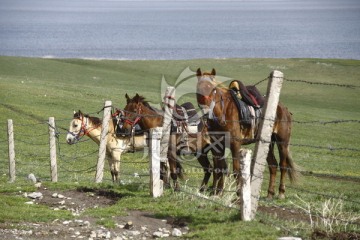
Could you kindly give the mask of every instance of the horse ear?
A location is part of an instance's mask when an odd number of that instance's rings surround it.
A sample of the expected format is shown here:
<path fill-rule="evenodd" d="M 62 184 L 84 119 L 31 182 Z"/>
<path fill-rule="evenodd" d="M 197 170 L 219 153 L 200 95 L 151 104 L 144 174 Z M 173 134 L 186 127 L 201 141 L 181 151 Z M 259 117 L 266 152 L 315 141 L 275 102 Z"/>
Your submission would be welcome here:
<path fill-rule="evenodd" d="M 130 98 L 126 92 L 125 97 L 128 105 L 129 101 L 130 103 Z"/>
<path fill-rule="evenodd" d="M 83 115 L 81 111 L 79 110 L 78 112 L 74 111 L 74 116 L 72 117 L 77 118 L 81 118 Z"/>
<path fill-rule="evenodd" d="M 202 75 L 201 69 L 199 67 L 196 72 L 197 77 L 201 77 Z"/>
<path fill-rule="evenodd" d="M 216 75 L 216 70 L 213 68 L 211 72 L 211 75 L 214 76 Z"/>
<path fill-rule="evenodd" d="M 137 92 L 134 98 L 138 104 L 140 101 L 140 96 Z"/>

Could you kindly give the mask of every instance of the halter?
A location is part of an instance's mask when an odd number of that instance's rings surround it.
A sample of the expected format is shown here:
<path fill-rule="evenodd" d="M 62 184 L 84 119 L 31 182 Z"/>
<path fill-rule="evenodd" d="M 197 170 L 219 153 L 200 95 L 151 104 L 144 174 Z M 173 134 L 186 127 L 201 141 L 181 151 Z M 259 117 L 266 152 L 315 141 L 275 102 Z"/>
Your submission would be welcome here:
<path fill-rule="evenodd" d="M 77 118 L 75 119 L 81 120 L 81 128 L 79 132 L 77 133 L 76 133 L 69 131 L 67 132 L 69 133 L 75 137 L 78 142 L 84 135 L 88 135 L 92 130 L 96 129 L 96 127 L 90 128 L 92 129 L 87 130 L 87 122 L 88 121 L 84 122 L 84 117 L 80 117 L 82 118 Z"/>
<path fill-rule="evenodd" d="M 201 96 L 206 100 L 211 100 L 209 107 L 208 119 L 214 119 L 216 122 L 218 119 L 214 114 L 214 109 L 217 103 L 220 102 L 221 102 L 221 107 L 222 111 L 221 122 L 219 122 L 219 124 L 223 123 L 224 125 L 226 120 L 225 117 L 225 112 L 223 95 L 222 94 L 220 90 L 219 93 L 218 92 L 216 87 L 214 87 L 208 96 Z M 218 94 L 221 96 L 219 101 L 215 101 L 217 93 Z M 199 107 L 202 109 L 203 109 L 200 104 L 199 103 Z"/>
<path fill-rule="evenodd" d="M 128 119 L 124 119 L 124 123 L 125 122 L 129 124 L 133 127 L 141 120 L 141 116 L 137 116 L 134 121 L 132 121 Z"/>
<path fill-rule="evenodd" d="M 137 115 L 135 119 L 133 121 L 126 117 L 124 118 L 124 122 L 129 124 L 132 128 L 135 128 L 135 125 L 140 121 L 142 117 L 141 112 L 141 108 L 138 109 L 137 107 L 136 110 L 135 114 Z M 125 113 L 124 116 L 126 115 Z"/>

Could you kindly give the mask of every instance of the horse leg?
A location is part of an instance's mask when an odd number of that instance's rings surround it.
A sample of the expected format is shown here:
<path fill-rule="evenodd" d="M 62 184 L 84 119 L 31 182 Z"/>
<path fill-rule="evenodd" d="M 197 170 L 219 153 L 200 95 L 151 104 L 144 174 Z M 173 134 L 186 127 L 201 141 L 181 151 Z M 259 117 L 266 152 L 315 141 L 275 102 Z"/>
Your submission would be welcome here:
<path fill-rule="evenodd" d="M 269 151 L 267 157 L 267 161 L 269 169 L 270 175 L 269 185 L 268 189 L 268 193 L 267 197 L 268 199 L 272 199 L 275 194 L 275 188 L 276 176 L 278 165 L 277 161 L 274 155 L 274 142 L 271 142 L 269 147 Z"/>
<path fill-rule="evenodd" d="M 111 158 L 109 158 L 108 161 L 110 169 L 112 180 L 113 183 L 116 183 L 118 179 L 118 172 L 116 170 L 116 162 Z"/>
<path fill-rule="evenodd" d="M 160 162 L 160 179 L 164 181 L 163 182 L 165 188 L 169 188 L 171 187 L 169 179 L 170 179 L 169 166 L 169 165 L 168 161 L 164 162 Z"/>
<path fill-rule="evenodd" d="M 174 191 L 179 191 L 180 189 L 180 187 L 177 179 L 178 175 L 177 163 L 176 146 L 176 136 L 175 134 L 171 134 L 170 137 L 168 153 L 168 160 L 170 171 L 170 176 L 173 181 L 174 187 Z"/>
<path fill-rule="evenodd" d="M 110 159 L 109 157 L 108 161 L 110 169 L 111 176 L 113 184 L 114 182 L 115 184 L 115 177 L 116 179 L 114 169 L 115 168 L 114 165 L 114 162 L 111 157 Z"/>
<path fill-rule="evenodd" d="M 284 199 L 285 197 L 285 180 L 288 169 L 291 171 L 293 169 L 289 169 L 288 162 L 287 164 L 287 159 L 289 156 L 288 147 L 283 144 L 278 144 L 278 147 L 280 159 L 280 169 L 281 175 L 280 179 L 279 192 L 279 197 L 280 199 Z"/>
<path fill-rule="evenodd" d="M 204 176 L 199 192 L 203 192 L 206 190 L 208 182 L 211 176 L 211 174 L 213 171 L 212 165 L 210 163 L 207 155 L 207 151 L 206 153 L 203 151 L 204 147 L 200 153 L 197 153 L 201 155 L 197 157 L 198 161 L 202 167 L 203 168 Z"/>
<path fill-rule="evenodd" d="M 236 188 L 237 196 L 240 196 L 241 187 L 241 183 L 242 179 L 241 176 L 240 157 L 240 148 L 241 146 L 239 142 L 234 142 L 231 144 L 231 148 L 233 163 L 233 175 L 236 181 Z"/>
<path fill-rule="evenodd" d="M 177 177 L 178 173 L 177 175 L 176 160 L 177 159 L 174 159 L 171 155 L 169 158 L 170 175 L 170 176 L 173 181 L 174 191 L 179 191 L 180 189 L 180 188 Z"/>
<path fill-rule="evenodd" d="M 214 161 L 213 182 L 214 194 L 217 195 L 221 194 L 224 188 L 224 183 L 225 177 L 227 174 L 227 165 L 225 157 L 224 159 L 225 147 L 225 140 L 219 142 L 216 141 L 217 145 L 212 147 L 211 149 L 213 156 Z M 219 136 L 222 137 L 224 136 Z"/>
<path fill-rule="evenodd" d="M 110 172 L 111 170 L 112 179 L 113 183 L 118 183 L 119 181 L 118 174 L 119 176 L 120 165 L 121 151 L 117 150 L 113 150 L 111 153 L 111 158 L 109 158 Z"/>

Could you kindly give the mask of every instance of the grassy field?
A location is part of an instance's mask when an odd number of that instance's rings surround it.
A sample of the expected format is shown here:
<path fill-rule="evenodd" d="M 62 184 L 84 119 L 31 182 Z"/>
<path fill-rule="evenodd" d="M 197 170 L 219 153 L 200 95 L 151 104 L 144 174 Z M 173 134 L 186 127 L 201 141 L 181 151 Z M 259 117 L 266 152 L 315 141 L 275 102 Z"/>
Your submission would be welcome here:
<path fill-rule="evenodd" d="M 125 107 L 125 92 L 132 96 L 137 92 L 153 102 L 160 102 L 162 97 L 160 85 L 163 76 L 172 85 L 186 67 L 194 71 L 200 66 L 205 71 L 215 67 L 218 75 L 241 80 L 246 84 L 254 84 L 266 78 L 273 69 L 281 70 L 286 77 L 281 94 L 281 100 L 293 114 L 294 122 L 291 147 L 294 160 L 302 168 L 304 175 L 300 183 L 294 186 L 288 185 L 286 199 L 268 202 L 261 200 L 260 205 L 267 208 L 294 209 L 311 206 L 311 214 L 318 215 L 325 201 L 331 198 L 344 204 L 341 210 L 345 219 L 360 215 L 360 129 L 359 125 L 360 113 L 359 99 L 360 89 L 360 60 L 310 59 L 212 59 L 169 61 L 126 61 L 0 57 L 0 171 L 0 204 L 15 211 L 0 210 L 0 222 L 43 221 L 72 218 L 70 214 L 63 212 L 55 214 L 43 206 L 30 207 L 23 204 L 24 200 L 18 197 L 19 188 L 23 191 L 34 191 L 25 179 L 29 172 L 39 176 L 49 188 L 72 189 L 80 185 L 107 188 L 127 195 L 117 204 L 108 209 L 83 213 L 104 218 L 110 212 L 122 212 L 126 209 L 137 209 L 151 211 L 160 216 L 184 217 L 189 220 L 191 231 L 187 237 L 206 239 L 273 239 L 279 236 L 296 235 L 307 238 L 313 229 L 307 224 L 289 220 L 260 211 L 253 222 L 240 222 L 237 210 L 226 207 L 235 195 L 231 190 L 217 204 L 196 197 L 196 187 L 200 185 L 201 172 L 192 166 L 199 166 L 195 161 L 186 167 L 189 180 L 183 185 L 186 192 L 174 193 L 168 189 L 163 197 L 154 200 L 148 195 L 147 176 L 135 178 L 133 173 L 146 174 L 148 166 L 142 152 L 124 155 L 122 159 L 122 186 L 111 185 L 109 172 L 106 165 L 105 182 L 100 185 L 94 185 L 94 169 L 97 157 L 97 148 L 93 142 L 85 140 L 74 146 L 65 145 L 66 130 L 72 117 L 73 110 L 81 110 L 94 116 L 102 117 L 101 109 L 105 100 L 112 100 L 114 107 Z M 54 117 L 59 128 L 58 156 L 59 162 L 59 184 L 50 183 L 47 125 L 48 117 Z M 8 183 L 7 145 L 6 140 L 7 119 L 13 119 L 17 166 L 17 179 L 15 183 Z M 351 226 L 346 229 L 339 227 L 338 231 L 359 231 L 359 221 Z M 266 195 L 268 173 L 266 171 L 262 197 Z M 265 94 L 266 81 L 257 86 Z M 184 100 L 195 102 L 194 95 L 187 95 Z M 30 211 L 33 218 L 22 215 L 22 211 Z M 111 227 L 111 220 L 101 223 Z"/>

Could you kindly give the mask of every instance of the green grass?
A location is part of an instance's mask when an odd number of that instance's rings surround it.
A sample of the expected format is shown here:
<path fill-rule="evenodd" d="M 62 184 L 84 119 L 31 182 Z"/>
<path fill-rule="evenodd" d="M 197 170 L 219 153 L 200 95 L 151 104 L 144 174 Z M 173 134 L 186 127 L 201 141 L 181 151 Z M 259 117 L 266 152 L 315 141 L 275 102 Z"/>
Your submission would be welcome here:
<path fill-rule="evenodd" d="M 215 67 L 218 75 L 242 80 L 246 84 L 254 84 L 267 77 L 272 70 L 277 69 L 283 72 L 286 79 L 326 84 L 310 84 L 299 82 L 284 81 L 280 100 L 291 110 L 295 121 L 292 134 L 292 154 L 295 161 L 304 171 L 313 173 L 304 176 L 297 186 L 287 186 L 287 200 L 277 200 L 270 202 L 260 201 L 260 205 L 294 208 L 293 202 L 298 202 L 297 195 L 306 201 L 319 204 L 331 197 L 343 198 L 346 211 L 360 214 L 359 200 L 360 166 L 359 121 L 327 124 L 321 123 L 339 120 L 360 120 L 359 96 L 360 92 L 360 61 L 354 60 L 318 59 L 211 59 L 168 61 L 126 61 L 66 59 L 52 59 L 0 57 L 0 201 L 2 205 L 0 212 L 0 222 L 39 221 L 45 221 L 57 219 L 67 219 L 72 216 L 64 212 L 55 213 L 43 206 L 29 206 L 24 204 L 25 199 L 18 196 L 20 191 L 33 191 L 25 179 L 30 172 L 41 178 L 49 189 L 72 189 L 82 186 L 88 186 L 108 188 L 125 196 L 117 204 L 104 208 L 88 210 L 84 214 L 97 218 L 99 224 L 109 227 L 115 226 L 113 220 L 105 218 L 116 214 L 124 214 L 128 208 L 154 212 L 159 218 L 168 216 L 187 219 L 190 225 L 189 238 L 214 239 L 274 239 L 278 236 L 297 235 L 307 238 L 310 230 L 298 227 L 295 223 L 259 213 L 256 220 L 251 222 L 239 222 L 238 211 L 183 193 L 174 193 L 167 189 L 163 197 L 154 199 L 149 196 L 148 176 L 134 177 L 133 173 L 146 174 L 148 167 L 142 153 L 126 154 L 122 156 L 121 173 L 122 185 L 111 186 L 109 169 L 106 163 L 104 185 L 93 184 L 97 157 L 97 148 L 96 144 L 83 138 L 79 144 L 68 146 L 65 142 L 66 130 L 72 117 L 73 110 L 80 110 L 102 118 L 101 110 L 105 100 L 112 100 L 114 107 L 124 108 L 125 104 L 125 92 L 131 96 L 138 93 L 155 103 L 160 102 L 162 97 L 160 86 L 162 76 L 171 84 L 175 83 L 180 73 L 187 67 L 194 71 L 200 66 L 205 71 Z M 59 131 L 58 154 L 59 183 L 50 183 L 50 174 L 48 146 L 48 127 L 46 123 L 49 117 L 54 117 Z M 17 178 L 15 183 L 8 183 L 7 144 L 7 119 L 14 119 Z M 184 167 L 188 170 L 196 170 L 188 173 L 187 189 L 194 194 L 201 181 L 202 173 L 195 167 L 200 165 L 195 160 Z M 268 173 L 264 172 L 265 179 L 262 191 L 262 197 L 266 195 Z M 265 94 L 267 84 L 263 82 L 257 86 Z M 330 85 L 328 84 L 353 85 L 358 87 L 350 88 Z M 191 93 L 184 100 L 196 101 Z M 22 215 L 25 210 L 34 218 Z M 4 211 L 5 207 L 14 211 Z"/>

